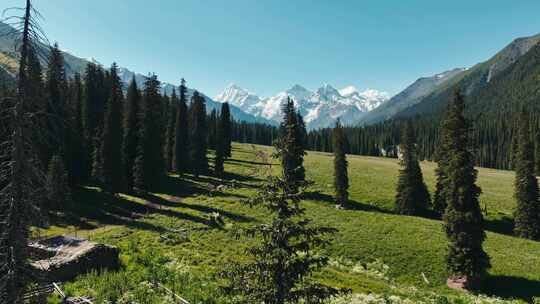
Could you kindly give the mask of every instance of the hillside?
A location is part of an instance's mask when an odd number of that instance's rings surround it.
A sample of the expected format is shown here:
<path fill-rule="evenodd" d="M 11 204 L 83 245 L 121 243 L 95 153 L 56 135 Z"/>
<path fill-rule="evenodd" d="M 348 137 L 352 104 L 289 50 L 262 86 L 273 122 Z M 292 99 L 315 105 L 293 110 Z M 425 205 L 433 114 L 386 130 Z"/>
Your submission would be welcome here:
<path fill-rule="evenodd" d="M 17 68 L 17 62 L 14 50 L 16 41 L 16 35 L 12 34 L 13 30 L 10 26 L 0 21 L 0 77 L 5 77 L 4 69 L 9 71 L 12 78 Z M 87 64 L 96 60 L 92 59 L 84 59 L 73 55 L 68 52 L 64 51 L 62 52 L 65 62 L 65 69 L 68 77 L 72 77 L 75 73 L 84 74 Z M 276 125 L 276 123 L 261 117 L 257 117 L 243 111 L 236 106 L 232 105 L 230 109 L 233 118 L 239 121 L 253 122 L 272 125 Z M 131 71 L 126 68 L 120 68 L 120 77 L 124 84 L 124 89 L 126 89 L 129 83 L 134 77 L 139 87 L 142 88 L 146 77 L 142 74 Z M 207 109 L 209 113 L 213 110 L 221 110 L 221 103 L 214 100 L 200 92 L 206 100 Z M 162 93 L 169 94 L 179 86 L 162 81 L 161 86 Z M 45 60 L 49 53 L 49 47 L 44 44 L 40 44 L 40 50 L 42 65 L 46 66 Z M 188 88 L 188 94 L 192 94 L 195 88 Z M 7 81 L 11 82 L 8 76 Z"/>
<path fill-rule="evenodd" d="M 389 100 L 381 104 L 379 107 L 368 113 L 359 121 L 360 125 L 367 125 L 383 121 L 392 117 L 401 111 L 422 101 L 423 98 L 429 95 L 445 85 L 466 71 L 467 69 L 457 68 L 429 77 L 423 77 L 417 80 L 400 93 L 394 96 Z"/>
<path fill-rule="evenodd" d="M 258 208 L 250 208 L 242 201 L 254 193 L 269 171 L 278 172 L 279 167 L 274 160 L 270 167 L 264 156 L 272 152 L 270 147 L 234 144 L 233 157 L 226 162 L 228 177 L 227 187 L 216 188 L 221 182 L 211 177 L 203 176 L 196 178 L 189 175 L 183 180 L 171 175 L 159 190 L 143 198 L 123 194 L 118 197 L 110 197 L 94 187 L 87 187 L 76 191 L 73 204 L 67 207 L 65 213 L 53 219 L 53 225 L 40 234 L 72 233 L 77 228 L 77 234 L 120 247 L 123 266 L 119 272 L 85 275 L 64 286 L 68 293 L 100 296 L 102 300 L 129 299 L 145 296 L 158 298 L 160 292 L 148 290 L 143 283 L 157 272 L 162 282 L 193 303 L 228 303 L 218 291 L 220 280 L 216 274 L 232 261 L 240 261 L 246 258 L 244 250 L 253 240 L 235 237 L 233 232 L 239 227 L 245 227 L 268 220 L 266 212 Z M 396 159 L 349 156 L 351 210 L 335 210 L 332 195 L 332 158 L 330 154 L 310 152 L 306 159 L 307 177 L 315 182 L 304 203 L 308 215 L 318 223 L 339 229 L 328 251 L 332 259 L 330 266 L 316 276 L 320 280 L 334 286 L 351 288 L 358 298 L 367 293 L 399 296 L 416 302 L 437 292 L 438 296 L 455 297 L 459 295 L 445 286 L 446 275 L 444 259 L 446 241 L 440 221 L 434 219 L 394 215 L 392 209 L 398 167 Z M 540 296 L 540 243 L 512 237 L 510 217 L 514 207 L 512 196 L 513 172 L 480 168 L 479 173 L 479 184 L 483 189 L 479 202 L 486 212 L 487 240 L 485 246 L 492 259 L 492 268 L 483 293 L 494 296 L 527 300 Z M 422 165 L 427 184 L 432 192 L 434 187 L 434 164 L 425 162 Z M 210 219 L 215 211 L 224 217 L 224 225 L 215 225 Z"/>
<path fill-rule="evenodd" d="M 520 62 L 521 65 L 528 63 L 524 63 L 532 58 L 525 56 L 540 40 L 540 34 L 531 37 L 519 38 L 515 40 L 487 61 L 480 63 L 458 75 L 441 87 L 421 100 L 420 102 L 396 114 L 394 117 L 408 117 L 416 115 L 423 115 L 437 112 L 443 109 L 449 97 L 456 88 L 460 88 L 468 96 L 481 95 L 483 90 L 491 88 L 490 83 L 498 77 L 506 77 L 508 70 Z M 492 106 L 483 110 L 495 110 Z"/>

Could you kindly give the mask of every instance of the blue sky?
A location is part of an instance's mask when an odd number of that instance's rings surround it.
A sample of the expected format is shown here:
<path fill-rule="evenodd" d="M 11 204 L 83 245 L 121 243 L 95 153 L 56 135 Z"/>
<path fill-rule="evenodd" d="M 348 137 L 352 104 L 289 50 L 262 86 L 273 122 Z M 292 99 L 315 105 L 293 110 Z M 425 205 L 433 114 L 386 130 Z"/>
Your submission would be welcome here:
<path fill-rule="evenodd" d="M 361 89 L 372 88 L 395 94 L 420 77 L 434 74 L 456 67 L 467 67 L 488 58 L 515 38 L 540 33 L 540 0 L 454 0 L 450 1 L 426 0 L 167 0 L 34 0 L 45 19 L 42 24 L 50 40 L 59 42 L 61 47 L 80 57 L 93 57 L 106 66 L 115 61 L 120 65 L 142 73 L 154 72 L 164 81 L 176 83 L 184 76 L 190 85 L 211 96 L 218 94 L 231 82 L 263 96 L 269 96 L 286 89 L 297 83 L 314 90 L 325 82 L 340 88 L 351 84 Z M 1 0 L 6 7 L 23 4 L 23 0 Z"/>

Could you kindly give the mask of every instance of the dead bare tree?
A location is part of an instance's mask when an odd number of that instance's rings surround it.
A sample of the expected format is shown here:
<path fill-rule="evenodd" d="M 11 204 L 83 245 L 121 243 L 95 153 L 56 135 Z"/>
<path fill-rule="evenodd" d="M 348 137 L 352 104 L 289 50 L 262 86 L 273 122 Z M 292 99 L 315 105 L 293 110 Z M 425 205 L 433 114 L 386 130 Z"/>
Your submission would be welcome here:
<path fill-rule="evenodd" d="M 34 16 L 39 16 L 38 12 L 33 9 L 31 0 L 27 0 L 24 8 L 15 10 L 22 11 L 24 16 L 13 16 L 6 19 L 10 21 L 16 33 L 2 33 L 19 35 L 16 47 L 19 55 L 19 64 L 15 97 L 3 99 L 0 114 L 3 137 L 0 146 L 0 295 L 0 303 L 22 303 L 23 292 L 32 278 L 32 271 L 28 264 L 28 242 L 30 231 L 30 226 L 39 211 L 39 198 L 42 197 L 44 176 L 36 156 L 34 144 L 37 120 L 32 108 L 32 89 L 33 83 L 28 79 L 29 59 L 32 54 L 37 54 L 37 45 L 44 36 Z"/>

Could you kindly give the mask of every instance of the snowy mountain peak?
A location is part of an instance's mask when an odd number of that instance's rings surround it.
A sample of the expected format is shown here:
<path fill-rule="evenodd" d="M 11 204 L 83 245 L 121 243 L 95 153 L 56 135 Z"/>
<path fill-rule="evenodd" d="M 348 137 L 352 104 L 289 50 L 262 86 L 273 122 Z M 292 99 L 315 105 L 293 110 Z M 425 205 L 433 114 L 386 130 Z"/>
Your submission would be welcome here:
<path fill-rule="evenodd" d="M 337 102 L 340 98 L 341 100 L 342 96 L 337 89 L 336 89 L 332 86 L 328 84 L 324 84 L 323 86 L 316 90 L 315 98 L 319 100 L 319 102 Z"/>
<path fill-rule="evenodd" d="M 339 93 L 343 96 L 348 96 L 357 93 L 359 93 L 359 91 L 356 87 L 352 86 L 348 86 L 344 88 L 340 90 L 339 89 Z"/>
<path fill-rule="evenodd" d="M 239 107 L 244 111 L 255 116 L 279 122 L 282 118 L 281 108 L 288 98 L 292 98 L 298 111 L 303 115 L 309 129 L 314 129 L 328 127 L 332 126 L 339 117 L 344 124 L 353 125 L 368 112 L 377 107 L 384 101 L 388 100 L 388 94 L 374 90 L 360 91 L 353 86 L 349 86 L 341 90 L 338 90 L 330 84 L 325 84 L 313 92 L 298 84 L 294 85 L 286 91 L 283 91 L 272 97 L 262 99 L 237 85 L 231 84 L 219 95 L 214 99 L 221 102 L 228 102 Z"/>
<path fill-rule="evenodd" d="M 215 97 L 214 100 L 221 102 L 227 102 L 233 105 L 237 106 L 241 108 L 248 107 L 252 106 L 260 101 L 260 97 L 251 93 L 235 84 L 230 84 L 223 92 Z"/>

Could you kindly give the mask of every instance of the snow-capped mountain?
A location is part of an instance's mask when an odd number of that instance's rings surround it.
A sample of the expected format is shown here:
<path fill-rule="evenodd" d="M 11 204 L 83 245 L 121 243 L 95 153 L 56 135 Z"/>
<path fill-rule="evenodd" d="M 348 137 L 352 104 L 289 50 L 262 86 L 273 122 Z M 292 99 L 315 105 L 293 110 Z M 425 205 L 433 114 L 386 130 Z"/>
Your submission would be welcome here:
<path fill-rule="evenodd" d="M 246 112 L 255 116 L 278 122 L 282 119 L 281 109 L 287 98 L 292 98 L 299 112 L 303 115 L 308 129 L 316 129 L 332 126 L 338 118 L 345 124 L 354 125 L 363 116 L 368 112 L 374 109 L 389 98 L 388 94 L 374 90 L 367 90 L 362 92 L 351 86 L 339 90 L 326 83 L 315 91 L 311 91 L 305 88 L 300 85 L 296 84 L 289 89 L 267 98 L 262 98 L 236 85 L 231 85 L 224 90 L 225 91 L 214 98 L 218 102 L 228 102 Z"/>
<path fill-rule="evenodd" d="M 390 98 L 389 94 L 372 89 L 368 89 L 362 92 L 361 92 L 353 86 L 348 86 L 338 91 L 343 96 L 352 100 L 359 110 L 364 112 L 368 112 L 380 106 L 384 102 Z"/>

